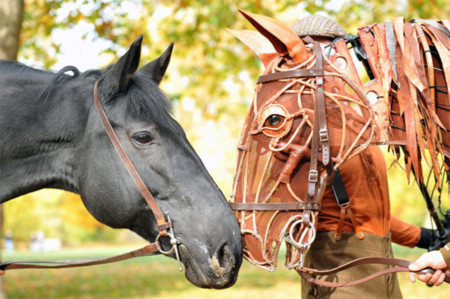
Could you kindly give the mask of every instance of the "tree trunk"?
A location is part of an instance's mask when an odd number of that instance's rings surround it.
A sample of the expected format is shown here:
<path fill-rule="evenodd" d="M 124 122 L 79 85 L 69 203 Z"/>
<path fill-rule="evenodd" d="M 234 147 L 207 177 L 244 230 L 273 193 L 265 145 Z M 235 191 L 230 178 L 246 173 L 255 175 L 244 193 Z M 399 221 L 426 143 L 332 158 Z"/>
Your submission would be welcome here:
<path fill-rule="evenodd" d="M 22 22 L 24 6 L 24 0 L 0 0 L 0 59 L 13 60 L 17 60 L 17 56 L 20 40 L 20 34 Z"/>
<path fill-rule="evenodd" d="M 17 56 L 20 42 L 20 34 L 22 23 L 24 7 L 24 0 L 0 0 L 0 59 L 9 60 L 17 60 Z M 0 204 L 0 231 L 1 235 L 0 240 L 1 240 L 0 249 L 3 249 L 3 218 L 4 220 L 3 206 Z M 0 299 L 8 298 L 4 291 L 2 278 L 0 276 Z M 0 252 L 0 260 L 1 258 L 1 250 Z"/>

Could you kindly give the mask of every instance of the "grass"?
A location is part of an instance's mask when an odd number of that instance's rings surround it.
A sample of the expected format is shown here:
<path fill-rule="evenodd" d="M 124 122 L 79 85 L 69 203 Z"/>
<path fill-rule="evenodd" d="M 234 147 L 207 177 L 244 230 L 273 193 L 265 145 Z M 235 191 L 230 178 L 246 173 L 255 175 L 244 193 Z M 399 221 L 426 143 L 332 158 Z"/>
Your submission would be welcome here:
<path fill-rule="evenodd" d="M 282 256 L 279 261 L 279 269 L 273 273 L 260 269 L 245 262 L 240 272 L 238 282 L 231 288 L 224 290 L 207 290 L 194 287 L 184 277 L 184 273 L 179 272 L 175 261 L 161 256 L 141 258 L 112 264 L 82 268 L 51 270 L 25 270 L 9 271 L 3 278 L 4 288 L 9 298 L 141 298 L 221 299 L 230 298 L 300 298 L 300 279 L 297 273 L 284 269 Z M 136 248 L 118 248 L 103 247 L 99 248 L 85 248 L 73 250 L 66 250 L 56 253 L 31 253 L 27 251 L 17 251 L 11 256 L 4 254 L 4 260 L 17 259 L 63 259 L 79 257 L 92 257 L 118 254 Z M 448 298 L 450 287 L 445 286 L 430 288 L 421 283 L 411 284 L 406 273 L 399 276 L 404 298 Z M 415 259 L 423 252 L 417 249 L 413 250 L 396 246 L 394 250 L 398 256 L 411 260 Z"/>

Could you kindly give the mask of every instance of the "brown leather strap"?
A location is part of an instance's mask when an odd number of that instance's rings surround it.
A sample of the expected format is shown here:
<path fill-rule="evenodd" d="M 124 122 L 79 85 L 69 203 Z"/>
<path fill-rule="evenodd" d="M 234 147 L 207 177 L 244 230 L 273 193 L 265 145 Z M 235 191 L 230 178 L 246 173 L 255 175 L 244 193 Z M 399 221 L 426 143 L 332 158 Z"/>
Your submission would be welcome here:
<path fill-rule="evenodd" d="M 318 211 L 321 209 L 321 203 L 290 202 L 288 203 L 240 203 L 230 202 L 229 204 L 233 210 L 244 211 L 291 211 L 293 210 L 296 211 L 307 209 Z"/>
<path fill-rule="evenodd" d="M 330 155 L 329 134 L 327 126 L 326 117 L 326 112 L 324 90 L 324 79 L 323 75 L 321 75 L 316 77 L 316 84 L 317 88 L 316 93 L 318 105 L 319 125 L 319 139 L 321 143 L 322 147 L 322 163 L 327 167 L 330 163 Z M 316 68 L 323 70 L 323 56 L 320 44 L 316 42 L 314 44 L 314 49 L 316 53 Z"/>
<path fill-rule="evenodd" d="M 159 231 L 163 232 L 172 226 L 172 223 L 166 221 L 166 219 L 164 215 L 157 204 L 154 198 L 137 172 L 131 161 L 127 155 L 121 144 L 110 123 L 103 109 L 100 101 L 98 97 L 98 81 L 96 81 L 94 87 L 94 99 L 96 107 L 103 125 L 109 137 L 126 168 L 129 174 L 130 174 L 142 195 L 151 209 L 156 219 L 158 226 Z"/>
<path fill-rule="evenodd" d="M 356 218 L 350 208 L 349 202 L 348 204 L 340 206 L 341 210 L 340 211 L 340 215 L 337 227 L 335 232 L 334 237 L 335 240 L 339 240 L 341 239 L 346 217 L 345 218 L 346 213 L 348 214 L 354 228 L 355 229 L 356 237 L 361 240 L 364 239 L 365 235 L 361 228 L 361 227 L 356 220 Z"/>
<path fill-rule="evenodd" d="M 312 77 L 323 76 L 325 71 L 321 68 L 317 68 L 315 69 L 299 69 L 288 71 L 287 71 L 272 73 L 265 75 L 259 76 L 258 79 L 257 83 L 265 83 L 278 80 L 295 78 L 308 77 Z"/>
<path fill-rule="evenodd" d="M 335 240 L 339 240 L 341 239 L 344 225 L 345 222 L 346 208 L 348 205 L 344 206 L 341 206 L 340 209 L 340 215 L 337 227 L 335 232 L 334 237 Z"/>
<path fill-rule="evenodd" d="M 354 227 L 357 238 L 361 240 L 364 239 L 365 235 L 360 226 L 356 220 L 356 218 L 353 213 L 350 207 L 348 206 L 346 209 L 347 212 L 352 223 L 353 227 Z"/>
<path fill-rule="evenodd" d="M 358 259 L 352 261 L 332 269 L 326 270 L 318 270 L 304 267 L 297 270 L 297 271 L 305 280 L 318 285 L 330 287 L 342 287 L 358 285 L 385 274 L 400 272 L 411 272 L 408 267 L 412 262 L 400 259 L 377 257 L 367 257 Z M 307 273 L 315 275 L 331 275 L 356 266 L 366 265 L 368 264 L 378 264 L 394 266 L 394 267 L 385 269 L 372 274 L 363 278 L 347 282 L 330 282 L 317 279 L 307 274 Z M 415 273 L 434 273 L 434 270 L 427 268 Z M 445 282 L 450 284 L 450 276 L 446 275 Z"/>
<path fill-rule="evenodd" d="M 111 257 L 104 258 L 88 259 L 71 260 L 39 261 L 11 261 L 5 262 L 0 264 L 0 270 L 28 269 L 55 269 L 68 268 L 90 266 L 103 264 L 116 262 L 125 260 L 137 257 L 148 256 L 158 252 L 160 252 L 161 248 L 158 241 L 136 250 L 123 254 Z"/>
<path fill-rule="evenodd" d="M 388 268 L 372 274 L 363 278 L 351 281 L 345 282 L 331 282 L 317 279 L 309 275 L 304 272 L 298 272 L 301 277 L 309 282 L 322 286 L 330 287 L 334 288 L 339 287 L 345 287 L 358 285 L 364 283 L 373 279 L 380 276 L 392 273 L 401 272 L 409 272 L 408 268 L 398 267 Z"/>
<path fill-rule="evenodd" d="M 325 101 L 323 87 L 323 77 L 319 75 L 316 79 L 316 97 L 314 107 L 313 134 L 311 144 L 311 157 L 309 174 L 308 179 L 307 201 L 312 201 L 316 192 L 316 185 L 319 177 L 318 168 L 319 142 L 322 142 L 322 163 L 325 165 L 331 165 L 330 160 L 330 153 L 328 133 L 326 121 Z M 323 69 L 322 51 L 319 43 L 315 42 L 314 45 L 314 49 L 316 56 L 316 69 Z"/>

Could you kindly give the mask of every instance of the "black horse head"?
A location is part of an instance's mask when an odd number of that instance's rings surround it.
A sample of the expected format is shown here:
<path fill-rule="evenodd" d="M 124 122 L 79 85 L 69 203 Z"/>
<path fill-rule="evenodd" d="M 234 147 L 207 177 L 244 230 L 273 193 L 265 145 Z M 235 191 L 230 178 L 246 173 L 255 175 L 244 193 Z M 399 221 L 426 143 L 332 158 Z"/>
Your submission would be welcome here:
<path fill-rule="evenodd" d="M 98 80 L 98 94 L 107 115 L 122 145 L 162 211 L 170 215 L 177 238 L 181 241 L 180 250 L 181 259 L 186 268 L 186 277 L 197 286 L 220 288 L 230 286 L 235 282 L 242 259 L 241 239 L 238 223 L 223 195 L 210 176 L 199 158 L 189 143 L 182 128 L 171 116 L 169 102 L 158 86 L 167 68 L 172 50 L 172 45 L 157 59 L 137 70 L 139 64 L 142 36 L 131 45 L 128 52 L 115 64 L 102 71 L 89 71 L 80 75 L 70 76 L 38 71 L 13 62 L 0 62 L 0 200 L 4 202 L 17 196 L 43 188 L 60 188 L 80 194 L 87 209 L 97 220 L 113 228 L 127 228 L 149 241 L 154 241 L 158 233 L 155 218 L 120 159 L 107 135 L 94 105 L 93 92 L 94 83 Z"/>

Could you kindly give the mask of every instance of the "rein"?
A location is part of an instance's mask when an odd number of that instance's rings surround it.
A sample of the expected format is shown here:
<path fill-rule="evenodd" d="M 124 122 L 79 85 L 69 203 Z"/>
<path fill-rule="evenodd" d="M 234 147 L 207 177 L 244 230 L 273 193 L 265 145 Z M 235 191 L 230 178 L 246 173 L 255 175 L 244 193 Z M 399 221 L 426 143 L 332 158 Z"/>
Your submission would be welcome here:
<path fill-rule="evenodd" d="M 373 257 L 365 257 L 363 258 L 359 258 L 337 267 L 327 270 L 320 270 L 304 267 L 298 269 L 297 271 L 301 277 L 310 282 L 319 285 L 329 287 L 345 287 L 358 285 L 364 283 L 380 276 L 392 273 L 405 272 L 410 272 L 420 274 L 434 274 L 435 270 L 428 268 L 423 269 L 419 271 L 412 271 L 407 267 L 413 263 L 406 260 L 393 258 Z M 390 267 L 371 274 L 365 277 L 351 281 L 345 282 L 333 282 L 321 280 L 314 277 L 311 275 L 329 275 L 338 273 L 341 271 L 354 267 L 369 264 L 378 264 L 391 266 L 395 267 Z M 444 281 L 450 284 L 450 276 L 446 275 Z"/>
<path fill-rule="evenodd" d="M 177 246 L 182 243 L 175 237 L 173 230 L 173 225 L 167 212 L 167 219 L 157 204 L 155 200 L 138 173 L 122 146 L 112 126 L 109 121 L 98 97 L 98 85 L 99 81 L 95 81 L 93 95 L 96 108 L 106 132 L 120 158 L 130 175 L 133 179 L 141 194 L 149 206 L 156 219 L 159 233 L 154 242 L 139 249 L 131 251 L 127 253 L 107 258 L 71 260 L 41 261 L 8 261 L 0 263 L 0 270 L 27 269 L 54 269 L 80 267 L 104 264 L 121 261 L 137 257 L 147 256 L 159 253 L 167 255 L 174 253 L 178 262 L 179 270 L 183 270 L 181 264 L 180 258 Z M 161 237 L 170 237 L 171 250 L 164 250 L 161 245 L 160 240 Z"/>

